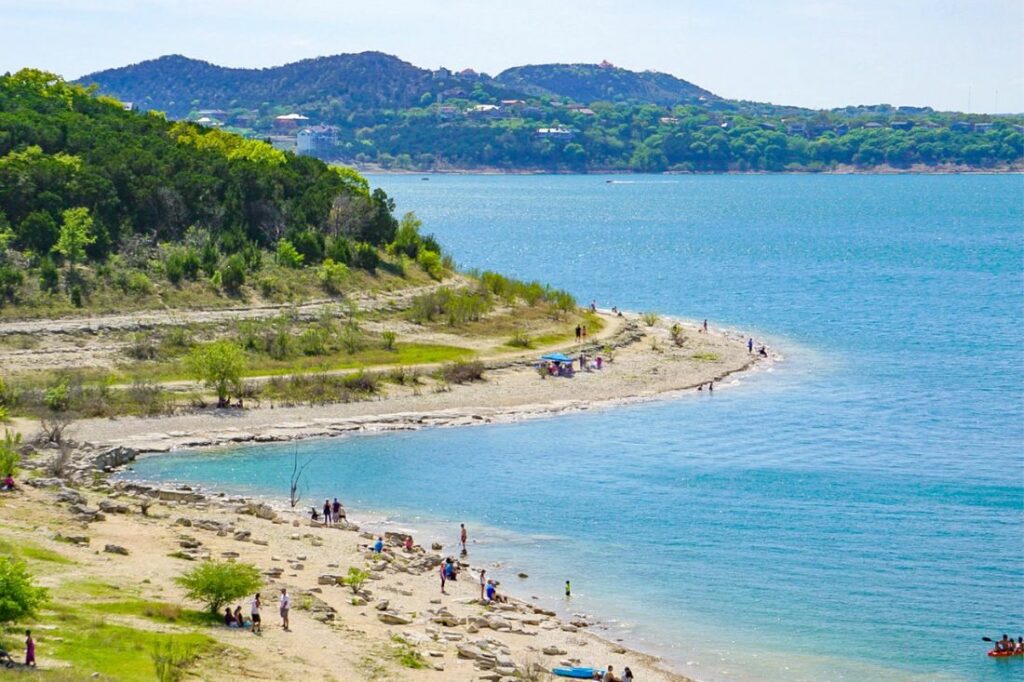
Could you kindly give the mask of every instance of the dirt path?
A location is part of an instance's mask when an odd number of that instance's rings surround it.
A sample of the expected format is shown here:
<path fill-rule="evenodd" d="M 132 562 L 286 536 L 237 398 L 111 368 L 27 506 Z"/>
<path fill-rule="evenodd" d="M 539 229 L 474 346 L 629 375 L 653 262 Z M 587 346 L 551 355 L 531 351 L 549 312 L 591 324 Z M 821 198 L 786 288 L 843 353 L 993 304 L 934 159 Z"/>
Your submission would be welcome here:
<path fill-rule="evenodd" d="M 0 337 L 17 334 L 35 335 L 42 334 L 63 334 L 67 335 L 98 334 L 117 331 L 140 331 L 162 326 L 220 323 L 230 321 L 268 319 L 286 312 L 293 312 L 301 319 L 315 319 L 327 307 L 342 305 L 352 302 L 363 312 L 406 308 L 414 297 L 443 287 L 459 286 L 466 281 L 459 275 L 440 282 L 384 293 L 357 293 L 342 299 L 319 299 L 296 306 L 292 304 L 265 304 L 214 309 L 184 310 L 167 309 L 71 318 L 45 319 L 0 322 Z"/>

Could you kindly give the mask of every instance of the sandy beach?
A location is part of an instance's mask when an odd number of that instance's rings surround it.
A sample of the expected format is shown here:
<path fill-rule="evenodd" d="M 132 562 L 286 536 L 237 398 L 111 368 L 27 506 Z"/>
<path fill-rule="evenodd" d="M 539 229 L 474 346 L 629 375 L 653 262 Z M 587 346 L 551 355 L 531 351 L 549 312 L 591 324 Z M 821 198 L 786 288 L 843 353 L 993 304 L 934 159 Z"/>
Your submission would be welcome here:
<path fill-rule="evenodd" d="M 573 378 L 540 377 L 527 353 L 489 361 L 484 381 L 433 389 L 399 388 L 374 401 L 314 406 L 264 406 L 223 410 L 205 409 L 169 417 L 79 420 L 69 432 L 79 446 L 71 475 L 77 492 L 38 471 L 36 485 L 4 501 L 8 540 L 27 539 L 77 561 L 76 580 L 94 577 L 144 598 L 182 604 L 183 592 L 172 580 L 198 559 L 241 561 L 257 566 L 266 578 L 265 635 L 213 627 L 207 633 L 228 647 L 225 654 L 201 660 L 195 671 L 201 679 L 224 679 L 227 674 L 267 679 L 470 680 L 555 679 L 543 671 L 530 678 L 530 670 L 574 665 L 630 667 L 639 680 L 686 680 L 660 660 L 594 634 L 600 622 L 583 613 L 566 621 L 532 604 L 529 579 L 522 579 L 510 590 L 520 598 L 505 605 L 482 605 L 471 544 L 461 579 L 441 594 L 437 567 L 443 556 L 457 556 L 458 547 L 418 548 L 410 554 L 394 543 L 381 557 L 367 550 L 371 529 L 325 527 L 287 509 L 187 490 L 159 490 L 121 481 L 110 484 L 102 473 L 117 470 L 140 454 L 239 443 L 342 436 L 348 433 L 473 425 L 553 416 L 561 413 L 664 398 L 714 381 L 726 389 L 736 373 L 755 370 L 780 358 L 773 350 L 765 357 L 747 351 L 745 334 L 711 327 L 706 334 L 697 323 L 664 319 L 648 327 L 638 316 L 605 314 L 606 326 L 591 348 L 606 355 L 602 370 L 578 371 Z M 281 629 L 274 604 L 281 587 L 287 587 L 299 607 L 293 610 L 291 633 Z M 366 591 L 357 595 L 337 581 L 352 566 L 367 568 L 373 574 Z M 427 661 L 424 669 L 407 669 L 397 662 L 395 647 L 411 647 Z M 59 534 L 88 536 L 88 544 L 73 546 L 54 540 Z M 41 658 L 46 659 L 49 632 L 38 636 Z M 108 544 L 123 548 L 126 555 L 97 551 Z M 46 447 L 35 456 L 39 465 L 53 454 Z M 142 515 L 139 500 L 155 500 L 155 505 Z M 61 575 L 45 577 L 50 586 L 59 590 Z M 63 493 L 65 501 L 83 495 L 75 504 L 53 504 Z M 136 617 L 132 627 L 153 627 Z M 32 425 L 25 421 L 19 425 L 28 437 Z"/>

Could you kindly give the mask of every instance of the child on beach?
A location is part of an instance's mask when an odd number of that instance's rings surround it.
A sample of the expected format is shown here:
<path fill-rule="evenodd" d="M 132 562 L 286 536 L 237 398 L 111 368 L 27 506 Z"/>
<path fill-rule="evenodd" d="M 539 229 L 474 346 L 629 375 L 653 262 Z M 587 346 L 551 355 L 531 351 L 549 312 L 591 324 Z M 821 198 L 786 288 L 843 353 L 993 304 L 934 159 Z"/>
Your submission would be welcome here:
<path fill-rule="evenodd" d="M 440 565 L 439 569 L 441 585 L 441 593 L 446 594 L 445 590 L 445 586 L 447 577 L 447 565 L 444 561 Z"/>
<path fill-rule="evenodd" d="M 481 601 L 485 601 L 486 582 L 485 575 L 485 570 L 481 568 L 479 575 L 480 586 L 481 592 Z"/>
<path fill-rule="evenodd" d="M 4 478 L 2 484 L 0 487 L 3 491 L 12 491 L 17 488 L 12 473 L 7 473 Z"/>
<path fill-rule="evenodd" d="M 26 639 L 25 646 L 26 644 L 25 665 L 27 666 L 36 667 L 35 647 L 35 643 L 30 630 L 26 630 Z"/>

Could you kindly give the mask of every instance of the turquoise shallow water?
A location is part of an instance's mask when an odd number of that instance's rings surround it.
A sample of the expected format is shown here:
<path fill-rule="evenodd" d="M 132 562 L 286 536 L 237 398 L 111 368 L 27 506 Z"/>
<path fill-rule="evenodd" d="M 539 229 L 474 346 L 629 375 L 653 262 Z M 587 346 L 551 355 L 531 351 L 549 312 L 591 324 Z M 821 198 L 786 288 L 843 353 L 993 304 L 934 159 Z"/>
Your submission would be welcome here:
<path fill-rule="evenodd" d="M 585 301 L 701 318 L 768 337 L 787 357 L 774 371 L 751 374 L 713 394 L 526 423 L 303 443 L 298 449 L 315 455 L 310 498 L 338 495 L 356 510 L 452 542 L 456 522 L 466 520 L 475 539 L 471 559 L 500 565 L 511 586 L 519 569 L 531 576 L 517 591 L 556 605 L 562 580 L 574 579 L 574 601 L 562 608 L 598 614 L 613 624 L 610 633 L 668 656 L 687 672 L 706 680 L 1007 680 L 1024 678 L 1024 662 L 987 660 L 980 636 L 1024 632 L 1024 177 L 898 176 L 585 177 L 384 176 L 372 178 L 397 198 L 400 210 L 415 210 L 464 265 L 492 269 L 565 287 Z M 262 446 L 221 453 L 184 453 L 140 461 L 135 474 L 284 497 L 279 484 L 294 446 Z"/>

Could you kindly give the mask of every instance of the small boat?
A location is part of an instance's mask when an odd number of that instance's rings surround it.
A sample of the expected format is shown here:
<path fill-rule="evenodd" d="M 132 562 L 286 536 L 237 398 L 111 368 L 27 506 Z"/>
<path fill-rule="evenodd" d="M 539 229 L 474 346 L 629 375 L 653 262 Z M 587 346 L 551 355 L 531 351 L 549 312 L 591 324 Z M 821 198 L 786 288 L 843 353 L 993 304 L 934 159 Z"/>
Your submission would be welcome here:
<path fill-rule="evenodd" d="M 989 651 L 987 655 L 990 657 L 997 657 L 1001 658 L 1008 657 L 1020 656 L 1024 656 L 1024 652 L 1018 651 L 1002 651 L 995 649 Z"/>
<path fill-rule="evenodd" d="M 599 670 L 588 667 L 574 667 L 572 668 L 554 668 L 551 672 L 557 676 L 579 679 L 588 679 L 593 680 L 596 676 L 604 676 L 604 670 Z"/>

